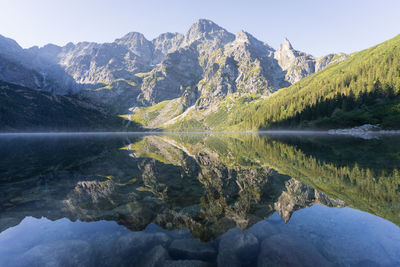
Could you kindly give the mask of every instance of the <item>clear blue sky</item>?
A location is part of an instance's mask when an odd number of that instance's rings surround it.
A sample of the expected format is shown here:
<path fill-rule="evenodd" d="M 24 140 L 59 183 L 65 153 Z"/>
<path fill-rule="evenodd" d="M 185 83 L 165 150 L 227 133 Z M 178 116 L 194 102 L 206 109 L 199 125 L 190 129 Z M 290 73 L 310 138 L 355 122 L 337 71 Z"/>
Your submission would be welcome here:
<path fill-rule="evenodd" d="M 131 31 L 142 32 L 149 40 L 166 31 L 185 33 L 194 22 L 200 18 L 210 19 L 233 33 L 244 30 L 249 32 L 259 39 L 277 48 L 285 36 L 289 39 L 295 48 L 319 56 L 332 52 L 352 52 L 366 48 L 400 34 L 400 0 L 394 0 L 257 0 L 238 1 L 232 0 L 144 0 L 140 1 L 116 0 L 0 0 L 0 34 L 14 39 L 23 47 L 51 43 L 63 45 L 70 41 L 74 42 L 83 41 L 109 42 Z"/>

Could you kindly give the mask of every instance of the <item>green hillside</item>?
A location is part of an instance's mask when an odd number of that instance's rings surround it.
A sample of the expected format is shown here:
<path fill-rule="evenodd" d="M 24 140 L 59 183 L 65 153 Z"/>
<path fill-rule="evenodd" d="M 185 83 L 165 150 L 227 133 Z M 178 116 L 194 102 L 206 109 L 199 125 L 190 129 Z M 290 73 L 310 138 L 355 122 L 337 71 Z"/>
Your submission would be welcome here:
<path fill-rule="evenodd" d="M 400 128 L 400 35 L 392 39 L 376 46 L 356 53 L 346 60 L 329 66 L 323 70 L 308 77 L 287 88 L 282 89 L 268 97 L 263 99 L 244 96 L 233 96 L 221 102 L 217 111 L 209 113 L 199 120 L 189 114 L 176 123 L 167 127 L 172 130 L 191 130 L 198 129 L 200 124 L 203 129 L 224 130 L 251 130 L 271 128 L 313 128 L 324 129 L 356 126 L 368 123 L 373 124 L 378 124 L 387 129 Z"/>

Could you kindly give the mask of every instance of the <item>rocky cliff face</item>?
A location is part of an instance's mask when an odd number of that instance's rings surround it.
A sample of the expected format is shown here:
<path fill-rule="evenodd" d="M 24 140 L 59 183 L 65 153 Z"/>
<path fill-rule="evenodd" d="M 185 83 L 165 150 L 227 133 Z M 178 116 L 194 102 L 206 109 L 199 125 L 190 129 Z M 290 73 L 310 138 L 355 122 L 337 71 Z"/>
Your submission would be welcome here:
<path fill-rule="evenodd" d="M 45 87 L 43 76 L 37 71 L 30 68 L 24 64 L 24 60 L 23 56 L 24 50 L 13 40 L 0 35 L 0 80 L 6 81 L 20 85 L 24 85 L 35 89 L 39 89 Z"/>
<path fill-rule="evenodd" d="M 2 71 L 0 79 L 36 89 L 50 91 L 56 94 L 65 94 L 69 93 L 80 94 L 96 102 L 107 105 L 117 113 L 126 112 L 132 107 L 153 105 L 165 100 L 179 98 L 185 109 L 193 105 L 197 109 L 208 109 L 231 93 L 267 95 L 281 88 L 289 85 L 325 67 L 332 62 L 344 59 L 345 55 L 329 55 L 318 59 L 308 54 L 295 50 L 287 39 L 277 51 L 248 33 L 242 31 L 235 35 L 209 20 L 202 19 L 192 25 L 185 35 L 177 33 L 165 33 L 150 41 L 141 33 L 131 32 L 111 43 L 101 43 L 83 42 L 75 44 L 70 43 L 62 47 L 50 44 L 40 48 L 22 49 L 14 40 L 0 36 L 0 67 Z"/>
<path fill-rule="evenodd" d="M 346 58 L 347 58 L 347 55 L 341 54 L 336 55 L 332 54 L 327 55 L 320 58 L 316 58 L 311 55 L 294 49 L 288 39 L 285 39 L 279 48 L 279 49 L 274 52 L 274 57 L 278 62 L 279 66 L 286 72 L 285 76 L 285 80 L 292 84 L 311 74 L 320 70 L 324 68 L 329 64 L 333 62 L 337 62 Z"/>
<path fill-rule="evenodd" d="M 170 53 L 175 52 L 181 45 L 184 39 L 184 35 L 183 35 L 179 33 L 165 33 L 160 35 L 156 38 L 152 40 L 152 44 L 154 45 L 154 51 L 152 57 L 152 64 L 155 65 L 163 61 L 164 60 L 166 55 Z"/>

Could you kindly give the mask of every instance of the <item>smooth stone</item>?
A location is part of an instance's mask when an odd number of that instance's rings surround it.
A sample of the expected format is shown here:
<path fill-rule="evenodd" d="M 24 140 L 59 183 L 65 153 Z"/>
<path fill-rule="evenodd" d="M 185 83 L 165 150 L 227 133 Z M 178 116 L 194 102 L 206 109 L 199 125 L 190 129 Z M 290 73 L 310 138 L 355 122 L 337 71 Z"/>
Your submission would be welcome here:
<path fill-rule="evenodd" d="M 170 259 L 168 252 L 163 246 L 159 245 L 157 245 L 144 255 L 138 262 L 139 263 L 134 263 L 134 266 L 138 266 L 155 267 L 164 266 L 165 261 Z"/>
<path fill-rule="evenodd" d="M 279 231 L 276 226 L 273 225 L 265 220 L 257 223 L 245 231 L 248 233 L 250 233 L 254 235 L 260 242 L 266 238 L 267 238 L 279 233 Z"/>
<path fill-rule="evenodd" d="M 241 231 L 236 228 L 229 231 L 221 237 L 219 244 L 218 265 L 221 266 L 233 266 L 250 265 L 256 262 L 259 248 L 259 242 L 257 238 L 251 233 Z"/>
<path fill-rule="evenodd" d="M 324 254 L 328 257 L 333 259 L 336 264 L 340 265 L 353 266 L 358 266 L 361 262 L 368 263 L 380 263 L 376 265 L 388 266 L 393 265 L 392 259 L 385 249 L 380 243 L 371 241 L 366 237 L 363 238 L 362 236 L 354 237 L 350 236 L 340 237 L 336 236 L 329 239 L 324 242 L 323 248 Z M 363 265 L 366 266 L 372 266 L 371 265 Z"/>
<path fill-rule="evenodd" d="M 296 236 L 283 234 L 279 234 L 271 237 L 267 238 L 262 242 L 258 259 L 258 266 L 308 266 L 312 267 L 317 266 L 332 266 L 332 263 L 325 259 L 319 251 L 308 241 Z"/>
<path fill-rule="evenodd" d="M 17 259 L 17 263 L 16 266 L 86 266 L 91 266 L 94 264 L 93 253 L 90 244 L 84 241 L 78 240 L 59 241 L 38 245 L 24 253 L 20 259 Z"/>
<path fill-rule="evenodd" d="M 207 243 L 202 243 L 195 239 L 178 239 L 180 240 L 175 240 L 170 244 L 169 251 L 172 258 L 179 259 L 195 259 L 209 261 L 215 260 L 217 253 L 215 249 L 211 245 Z"/>
<path fill-rule="evenodd" d="M 126 235 L 121 236 L 117 241 L 114 246 L 114 250 L 115 254 L 116 254 L 122 258 L 126 259 L 130 259 L 158 245 L 165 246 L 170 242 L 170 238 L 167 234 L 163 233 L 153 233 L 137 232 L 133 232 Z"/>

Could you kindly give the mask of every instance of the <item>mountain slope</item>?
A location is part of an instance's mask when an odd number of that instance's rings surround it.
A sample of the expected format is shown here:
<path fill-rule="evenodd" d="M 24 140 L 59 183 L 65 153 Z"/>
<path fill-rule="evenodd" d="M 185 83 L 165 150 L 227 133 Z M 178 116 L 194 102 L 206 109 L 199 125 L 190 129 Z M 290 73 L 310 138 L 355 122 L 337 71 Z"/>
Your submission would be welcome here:
<path fill-rule="evenodd" d="M 49 44 L 42 47 L 23 49 L 13 40 L 0 36 L 0 55 L 12 62 L 9 64 L 0 58 L 0 62 L 11 70 L 13 65 L 18 64 L 34 73 L 35 79 L 8 72 L 2 76 L 2 80 L 37 89 L 49 91 L 55 94 L 80 94 L 94 102 L 107 106 L 115 113 L 125 113 L 133 107 L 151 106 L 163 101 L 181 97 L 185 98 L 185 108 L 192 106 L 199 100 L 197 107 L 206 110 L 231 93 L 259 93 L 267 95 L 281 88 L 289 85 L 324 67 L 333 61 L 333 54 L 319 59 L 308 54 L 295 50 L 287 39 L 278 51 L 248 33 L 242 31 L 234 35 L 210 20 L 201 19 L 192 25 L 185 35 L 177 33 L 165 33 L 152 40 L 147 40 L 144 35 L 138 32 L 131 32 L 109 43 L 80 42 L 76 44 L 70 43 L 64 46 Z M 337 60 L 343 59 L 347 55 L 336 55 Z"/>
<path fill-rule="evenodd" d="M 19 131 L 27 131 L 31 132 L 42 131 L 97 131 L 101 130 L 116 131 L 139 128 L 134 124 L 128 125 L 119 118 L 110 115 L 103 109 L 90 103 L 83 99 L 79 99 L 74 96 L 56 96 L 47 92 L 43 92 L 12 84 L 0 81 L 0 130 L 8 132 Z"/>
<path fill-rule="evenodd" d="M 344 60 L 348 55 L 340 54 L 331 54 L 321 58 L 316 58 L 306 53 L 295 50 L 287 39 L 277 50 L 246 32 L 241 31 L 235 35 L 210 20 L 201 19 L 192 25 L 185 35 L 177 33 L 165 33 L 152 40 L 147 40 L 144 35 L 138 32 L 131 32 L 109 43 L 80 42 L 76 44 L 70 43 L 64 46 L 49 44 L 42 47 L 22 48 L 13 40 L 0 35 L 0 80 L 40 91 L 51 92 L 55 96 L 63 95 L 67 96 L 74 95 L 76 99 L 83 99 L 99 112 L 107 112 L 109 116 L 119 119 L 118 115 L 148 128 L 157 128 L 168 127 L 184 117 L 198 120 L 213 114 L 224 105 L 231 105 L 232 98 L 246 101 L 266 98 L 281 88 L 286 87 L 323 68 L 334 62 Z M 195 128 L 210 129 L 224 116 L 219 115 L 205 124 L 197 123 Z M 18 106 L 19 95 L 13 100 Z M 27 117 L 27 125 L 31 125 Z M 97 125 L 103 124 L 101 119 Z"/>
<path fill-rule="evenodd" d="M 193 112 L 185 114 L 171 123 L 164 125 L 170 129 L 191 130 L 201 127 L 203 129 L 254 129 L 299 127 L 308 128 L 329 128 L 354 126 L 367 123 L 380 124 L 385 128 L 400 128 L 400 35 L 381 44 L 354 54 L 346 60 L 329 66 L 325 69 L 306 78 L 287 88 L 282 89 L 266 98 L 258 95 L 237 96 L 221 101 L 215 111 L 207 114 L 199 112 Z"/>
<path fill-rule="evenodd" d="M 295 50 L 287 39 L 278 51 L 246 32 L 242 31 L 233 35 L 209 20 L 199 20 L 188 31 L 180 49 L 168 54 L 165 59 L 150 72 L 139 75 L 142 79 L 138 103 L 129 109 L 134 112 L 123 116 L 128 119 L 139 123 L 148 128 L 161 128 L 171 124 L 182 117 L 192 117 L 198 119 L 216 111 L 219 105 L 233 97 L 239 97 L 250 94 L 260 97 L 266 97 L 281 88 L 288 86 L 336 61 L 340 61 L 346 58 L 345 54 L 331 54 L 321 58 L 316 58 L 308 54 Z M 206 125 L 201 129 L 208 129 Z M 170 109 L 175 106 L 175 110 Z"/>

